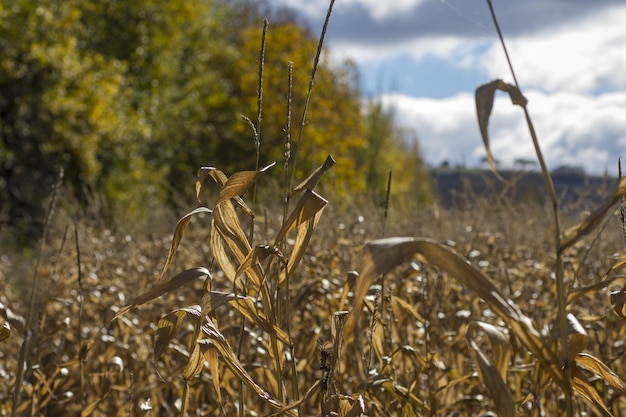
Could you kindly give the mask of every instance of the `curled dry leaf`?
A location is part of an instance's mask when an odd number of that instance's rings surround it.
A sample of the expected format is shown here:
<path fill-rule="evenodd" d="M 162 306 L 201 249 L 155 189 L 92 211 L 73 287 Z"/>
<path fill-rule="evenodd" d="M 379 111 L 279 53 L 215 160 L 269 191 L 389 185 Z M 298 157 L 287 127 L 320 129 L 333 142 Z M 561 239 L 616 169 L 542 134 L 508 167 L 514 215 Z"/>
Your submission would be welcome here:
<path fill-rule="evenodd" d="M 334 158 L 329 154 L 323 164 L 319 167 L 306 179 L 293 189 L 293 193 L 296 193 L 304 189 L 313 190 L 317 185 L 326 171 L 332 167 L 335 163 Z"/>
<path fill-rule="evenodd" d="M 473 322 L 469 326 L 466 336 L 470 349 L 470 354 L 478 366 L 479 374 L 482 381 L 489 391 L 496 406 L 497 414 L 500 416 L 515 417 L 515 407 L 513 397 L 506 383 L 506 377 L 510 352 L 510 345 L 504 334 L 494 326 L 488 323 L 482 322 Z M 475 342 L 472 336 L 478 328 L 487 334 L 493 353 L 494 359 L 492 362 Z"/>
<path fill-rule="evenodd" d="M 489 165 L 496 176 L 501 179 L 497 173 L 493 156 L 490 147 L 488 128 L 489 121 L 494 101 L 495 91 L 500 90 L 508 93 L 513 103 L 523 107 L 527 104 L 527 100 L 516 87 L 501 80 L 497 79 L 489 83 L 481 85 L 476 89 L 475 96 L 476 111 L 480 130 L 483 140 Z"/>
<path fill-rule="evenodd" d="M 207 178 L 212 178 L 217 185 L 222 189 L 228 178 L 221 170 L 212 167 L 202 167 L 198 170 L 196 184 L 195 186 L 196 190 L 196 195 L 197 199 L 200 204 L 208 204 L 201 199 L 200 195 L 201 189 L 203 185 Z"/>
<path fill-rule="evenodd" d="M 199 207 L 188 213 L 179 220 L 176 226 L 175 231 L 173 237 L 163 269 L 159 278 L 162 279 L 169 267 L 173 259 L 181 240 L 188 225 L 194 215 L 201 213 L 211 213 L 212 211 L 205 207 Z"/>

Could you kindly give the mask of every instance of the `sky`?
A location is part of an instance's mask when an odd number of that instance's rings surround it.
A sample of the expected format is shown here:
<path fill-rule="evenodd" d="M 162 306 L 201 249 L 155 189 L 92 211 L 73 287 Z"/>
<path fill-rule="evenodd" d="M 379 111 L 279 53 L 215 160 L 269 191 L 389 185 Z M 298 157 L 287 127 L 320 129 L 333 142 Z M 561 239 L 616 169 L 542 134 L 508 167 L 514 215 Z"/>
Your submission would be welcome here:
<path fill-rule="evenodd" d="M 379 99 L 393 110 L 398 124 L 416 131 L 423 156 L 429 165 L 438 166 L 445 161 L 452 166 L 478 167 L 486 154 L 476 119 L 474 92 L 478 86 L 498 78 L 514 83 L 489 10 L 487 0 L 336 0 L 326 36 L 329 60 L 350 59 L 357 63 L 361 77 L 360 84 L 366 97 Z M 521 91 L 528 100 L 528 106 L 548 168 L 552 170 L 564 165 L 582 166 L 588 174 L 617 176 L 618 157 L 626 155 L 626 2 L 619 0 L 492 0 Z M 536 159 L 521 107 L 512 105 L 507 95 L 497 94 L 489 128 L 492 153 L 503 169 L 512 167 L 516 159 Z M 273 0 L 272 4 L 293 9 L 298 18 L 307 24 L 316 36 L 320 33 L 330 0 Z"/>

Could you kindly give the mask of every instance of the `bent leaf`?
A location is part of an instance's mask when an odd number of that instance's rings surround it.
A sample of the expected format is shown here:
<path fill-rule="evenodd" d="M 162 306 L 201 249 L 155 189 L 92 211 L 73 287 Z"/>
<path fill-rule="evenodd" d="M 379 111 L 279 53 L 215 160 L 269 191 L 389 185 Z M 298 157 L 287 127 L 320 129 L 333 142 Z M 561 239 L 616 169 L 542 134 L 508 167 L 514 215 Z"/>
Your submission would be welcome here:
<path fill-rule="evenodd" d="M 336 163 L 334 158 L 329 154 L 323 164 L 319 167 L 307 178 L 294 188 L 293 193 L 296 193 L 304 189 L 313 190 L 319 182 L 324 173 L 329 169 Z"/>
<path fill-rule="evenodd" d="M 471 349 L 469 351 L 472 357 L 478 366 L 479 374 L 482 381 L 489 391 L 496 407 L 497 413 L 500 416 L 515 417 L 515 407 L 512 395 L 506 383 L 506 375 L 508 368 L 508 364 L 510 349 L 510 345 L 503 334 L 494 326 L 488 323 L 480 322 L 475 322 L 470 324 L 466 337 Z M 494 357 L 493 363 L 474 341 L 471 336 L 478 327 L 486 333 L 490 341 Z"/>
<path fill-rule="evenodd" d="M 172 261 L 180 242 L 189 223 L 194 215 L 201 213 L 211 213 L 212 211 L 205 207 L 199 207 L 183 216 L 177 223 L 166 261 L 160 276 L 160 279 L 162 279 L 169 267 Z"/>
<path fill-rule="evenodd" d="M 363 249 L 355 293 L 355 301 L 346 328 L 346 334 L 351 334 L 362 308 L 365 296 L 374 279 L 380 275 L 401 264 L 414 258 L 441 269 L 472 290 L 489 305 L 492 310 L 499 315 L 509 328 L 538 360 L 562 389 L 567 390 L 566 381 L 562 371 L 560 360 L 533 326 L 530 318 L 523 314 L 519 307 L 480 271 L 451 249 L 435 241 L 428 239 L 398 238 L 388 238 L 369 242 Z"/>
<path fill-rule="evenodd" d="M 493 156 L 490 147 L 488 128 L 489 121 L 494 101 L 495 91 L 500 90 L 508 93 L 513 103 L 522 106 L 527 105 L 527 100 L 515 86 L 506 83 L 499 78 L 489 83 L 481 85 L 476 89 L 475 96 L 476 111 L 480 130 L 483 140 L 489 165 L 496 176 L 501 179 L 497 172 Z"/>
<path fill-rule="evenodd" d="M 578 241 L 580 238 L 589 233 L 596 227 L 610 210 L 622 197 L 626 195 L 626 178 L 622 178 L 613 194 L 605 199 L 603 203 L 592 213 L 580 223 L 562 232 L 560 236 L 560 241 L 559 250 L 562 251 L 569 247 Z"/>
<path fill-rule="evenodd" d="M 228 368 L 234 373 L 237 378 L 258 395 L 261 399 L 277 409 L 284 409 L 285 405 L 281 403 L 273 397 L 256 383 L 248 373 L 238 359 L 236 355 L 223 335 L 218 331 L 209 319 L 201 328 L 202 332 L 206 337 L 206 339 L 198 340 L 198 343 L 209 343 L 218 351 Z M 286 410 L 284 415 L 297 417 L 297 413 L 293 410 Z"/>

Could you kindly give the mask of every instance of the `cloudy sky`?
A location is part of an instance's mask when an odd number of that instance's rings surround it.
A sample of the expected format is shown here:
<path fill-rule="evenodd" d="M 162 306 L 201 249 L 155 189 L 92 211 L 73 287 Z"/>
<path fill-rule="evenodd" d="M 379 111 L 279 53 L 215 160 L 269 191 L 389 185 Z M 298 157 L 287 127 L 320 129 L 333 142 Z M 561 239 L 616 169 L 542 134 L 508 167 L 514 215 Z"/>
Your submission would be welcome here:
<path fill-rule="evenodd" d="M 398 123 L 416 129 L 424 156 L 429 164 L 436 166 L 447 160 L 452 165 L 478 166 L 485 153 L 475 116 L 474 91 L 479 85 L 498 78 L 513 82 L 485 0 L 336 0 L 327 36 L 327 43 L 332 57 L 351 57 L 359 66 L 363 91 L 370 97 L 379 97 L 395 110 Z M 591 174 L 617 174 L 617 157 L 626 155 L 626 2 L 615 0 L 492 0 L 523 94 L 530 100 L 528 105 L 549 169 L 564 165 L 580 165 Z M 510 167 L 517 158 L 534 158 L 534 153 L 521 108 L 512 105 L 508 97 L 498 95 L 490 123 L 492 151 L 503 167 Z M 273 0 L 273 4 L 288 6 L 318 34 L 321 29 L 329 0 Z"/>

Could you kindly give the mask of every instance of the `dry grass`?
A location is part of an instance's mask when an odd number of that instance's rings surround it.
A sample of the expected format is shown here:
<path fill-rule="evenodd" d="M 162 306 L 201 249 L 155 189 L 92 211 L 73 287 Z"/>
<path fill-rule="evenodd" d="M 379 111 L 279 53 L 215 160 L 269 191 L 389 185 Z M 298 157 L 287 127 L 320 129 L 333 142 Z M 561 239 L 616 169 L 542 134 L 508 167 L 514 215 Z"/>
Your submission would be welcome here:
<path fill-rule="evenodd" d="M 523 205 L 499 195 L 497 203 L 478 198 L 457 209 L 376 207 L 361 200 L 327 201 L 333 190 L 324 185 L 324 175 L 335 164 L 331 157 L 297 187 L 291 187 L 295 165 L 290 166 L 290 139 L 286 138 L 283 187 L 255 187 L 271 167 L 227 175 L 214 167 L 200 168 L 196 183 L 197 205 L 177 221 L 172 234 L 146 228 L 140 232 L 114 231 L 86 222 L 50 222 L 38 257 L 5 253 L 0 257 L 0 377 L 9 382 L 0 388 L 0 415 L 162 416 L 193 415 L 409 416 L 626 415 L 624 352 L 626 304 L 622 225 L 614 208 L 626 193 L 625 179 L 593 213 L 570 219 L 563 219 L 520 88 L 497 80 L 477 89 L 478 118 L 489 159 L 488 121 L 496 89 L 505 90 L 524 111 L 550 193 L 551 206 Z M 259 111 L 256 125 L 250 120 L 257 149 L 261 144 L 263 44 L 259 68 Z M 323 38 L 322 34 L 306 99 L 310 97 Z M 292 123 L 288 96 L 286 126 Z M 300 139 L 296 140 L 293 158 L 296 162 Z M 300 128 L 306 124 L 306 104 Z"/>
<path fill-rule="evenodd" d="M 181 415 L 181 408 L 194 415 L 266 415 L 292 403 L 282 414 L 314 415 L 334 411 L 344 415 L 359 415 L 362 403 L 367 415 L 479 415 L 492 411 L 507 415 L 509 397 L 517 415 L 559 415 L 563 409 L 557 346 L 553 242 L 545 207 L 498 206 L 478 203 L 469 211 L 442 211 L 439 222 L 431 212 L 391 213 L 387 228 L 390 235 L 424 236 L 435 240 L 380 240 L 361 248 L 366 241 L 381 234 L 382 212 L 375 208 L 337 212 L 332 205 L 324 211 L 307 245 L 303 244 L 325 201 L 313 192 L 304 192 L 286 228 L 277 216 L 257 217 L 255 223 L 258 246 L 238 253 L 245 238 L 230 201 L 259 174 L 247 173 L 237 176 L 212 204 L 212 215 L 196 210 L 186 234 L 174 233 L 175 239 L 182 238 L 163 280 L 159 281 L 172 240 L 168 235 L 130 237 L 80 224 L 77 232 L 81 266 L 71 232 L 53 229 L 41 264 L 34 332 L 17 415 Z M 613 415 L 626 415 L 626 403 L 620 377 L 624 375 L 623 281 L 619 269 L 610 270 L 623 246 L 618 216 L 611 216 L 608 227 L 588 235 L 565 251 L 564 273 L 572 302 L 567 306 L 584 331 L 570 334 L 570 354 L 581 352 L 577 367 L 581 386 L 590 388 Z M 1 369 L 8 383 L 0 394 L 0 414 L 9 416 L 23 330 L 17 317 L 28 314 L 24 294 L 30 266 L 5 255 L 1 267 L 3 315 L 12 328 L 3 343 Z M 361 317 L 347 324 L 342 347 L 332 330 L 334 320 L 340 320 L 335 333 L 341 333 L 343 316 L 334 313 L 352 309 L 364 300 Z M 576 395 L 575 408 L 596 415 L 599 409 Z M 376 293 L 377 275 L 399 263 L 385 276 L 385 294 Z M 289 268 L 298 246 L 307 246 L 299 267 Z M 600 368 L 590 355 L 610 367 L 614 374 Z M 244 223 L 249 216 L 241 209 L 236 215 Z M 277 213 L 277 205 L 258 212 Z M 360 267 L 361 277 L 347 273 Z M 98 331 L 114 314 L 118 318 Z M 451 250 L 470 261 L 466 265 Z M 622 290 L 611 297 L 613 286 Z"/>

